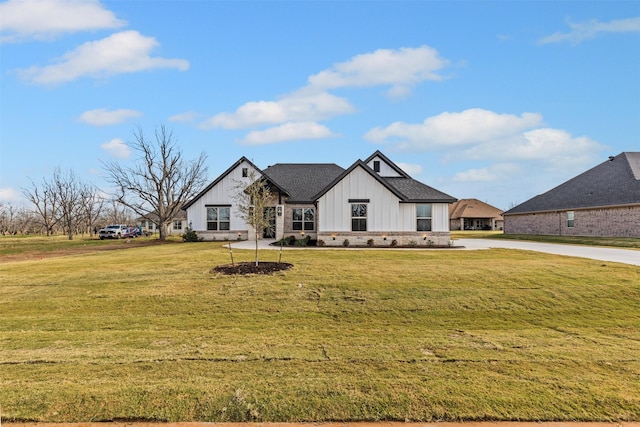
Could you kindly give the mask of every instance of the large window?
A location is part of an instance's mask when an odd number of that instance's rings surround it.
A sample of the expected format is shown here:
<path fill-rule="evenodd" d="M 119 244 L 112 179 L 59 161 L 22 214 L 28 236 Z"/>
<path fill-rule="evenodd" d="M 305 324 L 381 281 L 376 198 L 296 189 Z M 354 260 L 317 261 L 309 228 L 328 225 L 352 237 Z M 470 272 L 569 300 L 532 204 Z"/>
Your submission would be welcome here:
<path fill-rule="evenodd" d="M 315 213 L 313 208 L 292 208 L 292 229 L 298 231 L 310 231 L 314 230 L 315 225 Z"/>
<path fill-rule="evenodd" d="M 230 207 L 207 207 L 207 230 L 214 231 L 226 231 L 230 230 Z"/>
<path fill-rule="evenodd" d="M 417 231 L 432 231 L 432 204 L 416 204 Z"/>
<path fill-rule="evenodd" d="M 351 205 L 351 215 L 352 231 L 367 231 L 367 204 L 361 203 L 355 203 Z"/>
<path fill-rule="evenodd" d="M 569 228 L 573 228 L 574 226 L 574 221 L 575 217 L 574 215 L 574 211 L 568 211 L 567 214 L 567 227 Z"/>

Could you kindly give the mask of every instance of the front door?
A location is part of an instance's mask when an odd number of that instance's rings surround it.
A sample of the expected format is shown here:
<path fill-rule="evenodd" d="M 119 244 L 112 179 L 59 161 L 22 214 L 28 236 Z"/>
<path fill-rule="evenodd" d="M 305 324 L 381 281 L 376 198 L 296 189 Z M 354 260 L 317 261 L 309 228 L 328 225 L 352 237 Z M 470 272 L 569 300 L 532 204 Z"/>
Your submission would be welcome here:
<path fill-rule="evenodd" d="M 276 207 L 264 207 L 264 213 L 265 219 L 268 219 L 268 226 L 264 228 L 263 233 L 263 238 L 269 238 L 267 239 L 275 238 L 276 232 Z"/>

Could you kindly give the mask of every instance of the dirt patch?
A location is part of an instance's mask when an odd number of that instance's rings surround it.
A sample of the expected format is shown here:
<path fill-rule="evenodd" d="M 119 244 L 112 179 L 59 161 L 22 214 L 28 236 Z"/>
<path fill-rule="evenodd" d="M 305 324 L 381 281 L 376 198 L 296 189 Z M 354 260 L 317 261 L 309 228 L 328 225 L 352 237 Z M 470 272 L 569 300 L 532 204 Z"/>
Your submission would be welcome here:
<path fill-rule="evenodd" d="M 290 263 L 266 262 L 259 262 L 257 266 L 254 261 L 241 263 L 229 264 L 217 266 L 212 269 L 212 272 L 230 275 L 234 275 L 238 274 L 242 275 L 253 274 L 273 274 L 280 271 L 288 270 L 294 266 Z"/>

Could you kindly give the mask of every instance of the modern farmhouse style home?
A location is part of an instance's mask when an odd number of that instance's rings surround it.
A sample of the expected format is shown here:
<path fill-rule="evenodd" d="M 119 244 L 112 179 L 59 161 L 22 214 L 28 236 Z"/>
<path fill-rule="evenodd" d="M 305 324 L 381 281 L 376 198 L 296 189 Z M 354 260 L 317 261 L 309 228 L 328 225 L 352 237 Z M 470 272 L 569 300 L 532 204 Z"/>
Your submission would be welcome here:
<path fill-rule="evenodd" d="M 558 186 L 515 207 L 504 213 L 504 230 L 506 234 L 562 235 L 575 236 L 626 237 L 640 237 L 640 152 L 624 152 L 616 156 L 612 156 L 606 161 Z"/>
<path fill-rule="evenodd" d="M 245 157 L 239 159 L 185 206 L 190 227 L 207 240 L 239 240 L 253 239 L 256 232 L 239 215 L 237 194 L 243 186 L 249 186 L 252 177 L 264 179 L 269 185 L 273 202 L 267 209 L 273 209 L 274 224 L 266 230 L 257 230 L 261 237 L 278 239 L 293 236 L 299 239 L 308 236 L 326 246 L 343 246 L 347 239 L 351 245 L 373 244 L 386 247 L 392 244 L 425 246 L 446 245 L 450 244 L 449 215 L 449 204 L 455 202 L 455 198 L 413 179 L 399 167 L 380 152 L 377 151 L 364 161 L 358 160 L 346 170 L 335 164 L 277 164 L 261 170 Z"/>

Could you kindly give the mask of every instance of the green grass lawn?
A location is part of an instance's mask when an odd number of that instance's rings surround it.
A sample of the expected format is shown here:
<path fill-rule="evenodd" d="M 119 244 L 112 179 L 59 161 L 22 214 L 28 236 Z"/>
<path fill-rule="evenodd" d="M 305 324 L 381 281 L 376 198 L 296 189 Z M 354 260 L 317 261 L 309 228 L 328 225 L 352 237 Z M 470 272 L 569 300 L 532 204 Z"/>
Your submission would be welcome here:
<path fill-rule="evenodd" d="M 210 268 L 230 262 L 228 250 L 219 243 L 172 243 L 148 246 L 103 241 L 116 246 L 107 251 L 91 251 L 76 242 L 64 256 L 31 258 L 19 251 L 22 260 L 0 261 L 0 403 L 4 420 L 66 422 L 117 420 L 192 421 L 529 420 L 640 421 L 640 267 L 522 251 L 380 250 L 371 251 L 315 249 L 285 251 L 282 261 L 294 264 L 294 269 L 272 276 L 215 276 Z M 235 261 L 252 261 L 254 252 L 234 249 Z M 262 251 L 261 261 L 277 261 L 278 251 Z M 16 239 L 1 238 L 0 253 Z"/>

